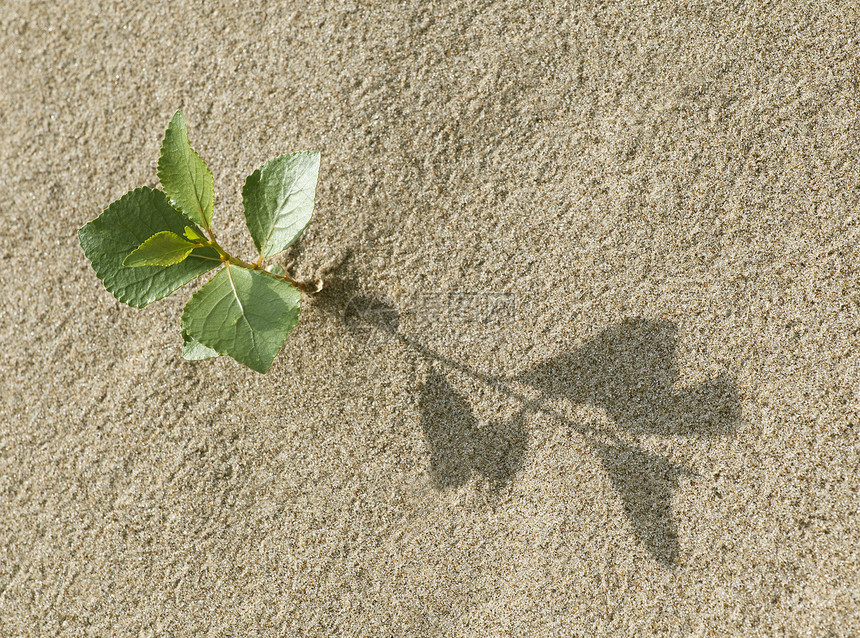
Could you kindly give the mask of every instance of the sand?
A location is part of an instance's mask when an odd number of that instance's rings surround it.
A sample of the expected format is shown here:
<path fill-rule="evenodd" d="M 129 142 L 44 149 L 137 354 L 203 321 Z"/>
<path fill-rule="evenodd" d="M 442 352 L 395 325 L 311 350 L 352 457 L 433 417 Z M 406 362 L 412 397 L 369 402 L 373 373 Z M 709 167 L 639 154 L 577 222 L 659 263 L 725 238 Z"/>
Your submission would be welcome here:
<path fill-rule="evenodd" d="M 860 414 L 860 47 L 857 2 L 691 3 L 393 2 L 44 2 L 8 0 L 0 5 L 0 610 L 1 636 L 860 636 L 858 482 Z M 188 118 L 191 143 L 213 169 L 216 187 L 215 227 L 223 243 L 250 258 L 239 193 L 245 176 L 273 155 L 312 148 L 323 154 L 315 219 L 285 261 L 299 277 L 327 276 L 323 293 L 304 299 L 301 322 L 267 376 L 248 371 L 227 358 L 190 364 L 181 358 L 178 316 L 197 283 L 141 311 L 121 305 L 104 290 L 79 247 L 76 230 L 128 190 L 157 183 L 155 167 L 163 131 L 177 108 Z"/>

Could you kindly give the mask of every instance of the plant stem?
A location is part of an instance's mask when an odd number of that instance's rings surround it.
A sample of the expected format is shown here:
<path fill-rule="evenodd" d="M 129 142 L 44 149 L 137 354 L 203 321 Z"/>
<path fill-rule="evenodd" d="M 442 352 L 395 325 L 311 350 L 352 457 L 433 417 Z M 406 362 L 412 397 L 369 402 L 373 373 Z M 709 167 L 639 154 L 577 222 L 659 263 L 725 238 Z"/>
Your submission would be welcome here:
<path fill-rule="evenodd" d="M 211 240 L 205 244 L 215 249 L 218 253 L 222 261 L 236 265 L 251 270 L 261 270 L 261 260 L 256 264 L 251 264 L 229 254 L 218 244 L 214 237 L 214 235 L 210 229 L 209 233 Z"/>
<path fill-rule="evenodd" d="M 304 283 L 294 279 L 288 274 L 284 273 L 283 275 L 274 275 L 277 277 L 283 279 L 289 283 L 293 285 L 301 291 L 306 293 L 311 294 L 311 293 L 307 285 Z"/>
<path fill-rule="evenodd" d="M 225 253 L 226 258 L 227 257 L 226 261 L 235 265 L 251 270 L 262 270 L 259 266 L 246 262 L 238 258 L 230 256 Z"/>
<path fill-rule="evenodd" d="M 263 270 L 262 265 L 263 258 L 261 254 L 256 263 L 252 264 L 233 256 L 228 253 L 217 243 L 211 230 L 207 229 L 210 239 L 205 245 L 212 247 L 217 251 L 222 261 L 226 264 L 231 264 L 251 270 Z M 285 273 L 282 275 L 272 275 L 286 281 L 307 294 L 312 294 L 306 283 L 298 281 Z"/>

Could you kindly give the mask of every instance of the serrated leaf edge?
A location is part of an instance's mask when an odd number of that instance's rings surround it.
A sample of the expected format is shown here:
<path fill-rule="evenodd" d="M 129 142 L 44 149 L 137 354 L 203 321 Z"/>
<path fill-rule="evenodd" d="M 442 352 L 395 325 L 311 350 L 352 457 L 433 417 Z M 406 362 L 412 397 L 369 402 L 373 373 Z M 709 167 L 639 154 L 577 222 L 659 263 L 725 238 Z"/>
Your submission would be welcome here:
<path fill-rule="evenodd" d="M 190 144 L 187 131 L 187 122 L 184 115 L 181 110 L 177 110 L 172 117 L 165 132 L 159 152 L 159 159 L 156 172 L 158 178 L 163 188 L 163 171 L 159 165 L 164 152 L 164 148 L 170 128 L 177 115 L 180 117 L 182 134 L 189 149 L 202 163 L 211 178 L 212 176 L 211 170 L 202 158 Z M 170 204 L 184 217 L 196 225 L 199 222 L 190 218 L 181 208 L 175 200 L 168 195 L 165 190 L 165 194 Z M 207 221 L 195 188 L 195 199 L 202 219 L 206 222 L 205 226 L 207 229 L 211 228 L 211 218 Z M 214 191 L 213 193 L 213 217 L 214 215 Z M 214 177 L 213 179 L 213 189 L 214 187 Z"/>

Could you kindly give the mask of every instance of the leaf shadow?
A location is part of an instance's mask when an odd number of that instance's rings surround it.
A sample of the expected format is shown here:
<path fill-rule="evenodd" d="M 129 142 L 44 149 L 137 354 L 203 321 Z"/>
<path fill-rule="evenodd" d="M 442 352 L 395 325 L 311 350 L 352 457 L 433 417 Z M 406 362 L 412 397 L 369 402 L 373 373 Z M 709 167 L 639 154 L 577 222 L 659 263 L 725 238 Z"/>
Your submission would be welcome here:
<path fill-rule="evenodd" d="M 549 397 L 562 398 L 574 403 L 585 403 L 602 408 L 619 427 L 632 433 L 668 436 L 686 436 L 707 437 L 733 434 L 741 413 L 737 385 L 723 374 L 689 388 L 675 389 L 679 374 L 676 355 L 677 326 L 669 321 L 632 318 L 608 328 L 572 352 L 562 354 L 532 367 L 512 379 L 536 387 Z"/>
<path fill-rule="evenodd" d="M 631 522 L 633 534 L 654 558 L 667 566 L 672 566 L 677 562 L 680 551 L 677 527 L 672 508 L 673 490 L 678 486 L 678 478 L 682 475 L 692 473 L 686 468 L 671 462 L 668 458 L 622 443 L 611 445 L 596 443 L 595 447 L 614 488 L 620 496 L 625 514 Z"/>
<path fill-rule="evenodd" d="M 603 409 L 609 418 L 628 435 L 652 435 L 701 438 L 732 435 L 742 414 L 737 384 L 724 374 L 687 388 L 675 388 L 679 375 L 676 353 L 678 328 L 674 322 L 637 317 L 620 321 L 574 350 L 549 359 L 512 376 L 498 377 L 475 371 L 467 365 L 435 352 L 398 331 L 399 314 L 394 303 L 365 293 L 353 295 L 341 317 L 355 338 L 367 338 L 369 334 L 398 340 L 435 364 L 420 391 L 419 403 L 421 427 L 430 455 L 431 477 L 438 490 L 463 485 L 475 471 L 500 485 L 511 481 L 522 464 L 529 443 L 523 419 L 528 411 L 548 414 L 566 427 L 579 432 L 595 449 L 630 522 L 633 535 L 655 560 L 670 568 L 678 562 L 679 548 L 677 524 L 672 508 L 673 495 L 681 477 L 694 472 L 664 456 L 627 444 L 614 432 L 576 423 L 552 408 L 548 401 L 562 399 L 578 404 L 589 404 Z M 456 392 L 439 367 L 468 375 L 504 393 L 520 403 L 521 411 L 507 424 L 480 427 L 466 399 Z M 526 397 L 511 386 L 510 381 L 532 386 L 541 392 L 538 400 Z"/>
<path fill-rule="evenodd" d="M 490 481 L 494 487 L 500 487 L 510 482 L 522 464 L 528 442 L 525 426 L 525 410 L 521 409 L 509 422 L 494 422 L 480 427 L 468 401 L 452 387 L 444 375 L 432 369 L 421 389 L 419 398 L 420 424 L 430 456 L 430 473 L 434 487 L 441 490 L 465 485 L 474 471 Z"/>
<path fill-rule="evenodd" d="M 690 387 L 675 389 L 679 374 L 676 354 L 677 326 L 670 321 L 629 318 L 606 329 L 578 348 L 540 363 L 513 377 L 517 381 L 536 387 L 545 397 L 600 407 L 622 430 L 639 435 L 706 437 L 733 435 L 742 414 L 737 384 L 723 374 Z M 681 476 L 692 472 L 662 456 L 634 447 L 619 440 L 608 442 L 592 441 L 615 490 L 619 493 L 634 534 L 654 558 L 668 566 L 677 562 L 679 551 L 676 525 L 671 507 L 672 496 Z"/>

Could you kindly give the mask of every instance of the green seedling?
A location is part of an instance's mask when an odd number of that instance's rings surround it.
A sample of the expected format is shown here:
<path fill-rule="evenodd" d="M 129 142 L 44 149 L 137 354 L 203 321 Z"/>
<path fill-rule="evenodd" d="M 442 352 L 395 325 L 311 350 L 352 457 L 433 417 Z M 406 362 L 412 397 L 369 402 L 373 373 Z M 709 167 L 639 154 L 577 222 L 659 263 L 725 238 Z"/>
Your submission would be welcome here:
<path fill-rule="evenodd" d="M 264 268 L 264 261 L 284 251 L 298 239 L 312 218 L 320 161 L 319 152 L 301 152 L 283 155 L 268 161 L 246 178 L 242 192 L 245 220 L 259 256 L 252 264 L 231 255 L 216 240 L 211 225 L 214 206 L 214 185 L 211 171 L 189 144 L 184 116 L 178 110 L 171 120 L 164 137 L 157 171 L 163 190 L 144 187 L 132 190 L 109 206 L 99 217 L 81 228 L 78 235 L 83 250 L 106 289 L 120 301 L 138 309 L 167 296 L 190 281 L 214 269 L 222 267 L 187 303 L 180 319 L 184 358 L 197 361 L 225 354 L 256 371 L 266 373 L 299 319 L 301 292 L 308 289 L 275 264 Z"/>

